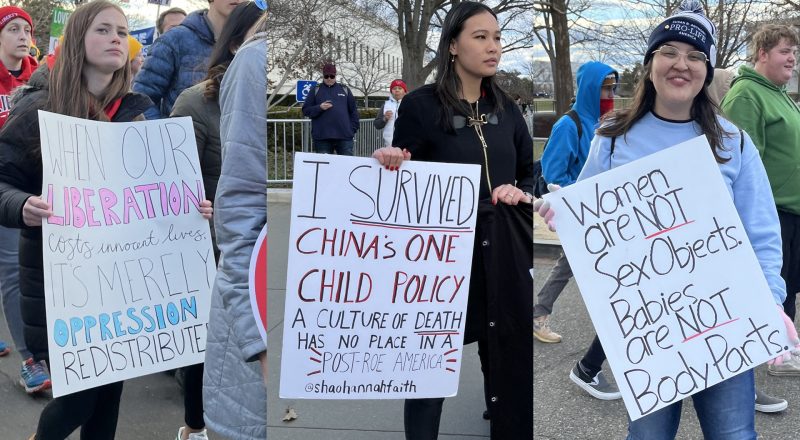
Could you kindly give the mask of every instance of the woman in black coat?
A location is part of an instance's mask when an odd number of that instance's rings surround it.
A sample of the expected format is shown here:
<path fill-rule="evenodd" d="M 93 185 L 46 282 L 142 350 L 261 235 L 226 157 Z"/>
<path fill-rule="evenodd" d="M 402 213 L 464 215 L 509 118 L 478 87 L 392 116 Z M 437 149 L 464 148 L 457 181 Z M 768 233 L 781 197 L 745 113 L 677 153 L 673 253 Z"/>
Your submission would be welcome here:
<path fill-rule="evenodd" d="M 409 159 L 437 162 L 476 164 L 482 168 L 465 337 L 465 343 L 477 342 L 484 376 L 487 405 L 491 419 L 491 434 L 494 439 L 532 439 L 532 331 L 533 285 L 529 271 L 532 265 L 532 217 L 533 161 L 532 141 L 520 111 L 511 98 L 497 86 L 494 80 L 501 54 L 500 31 L 495 14 L 482 3 L 465 2 L 452 9 L 446 17 L 438 50 L 439 56 L 435 83 L 424 86 L 406 95 L 399 109 L 393 144 L 403 148 L 385 146 L 373 155 L 383 165 L 393 169 Z M 406 399 L 404 420 L 407 440 L 425 440 L 437 438 L 443 399 Z"/>

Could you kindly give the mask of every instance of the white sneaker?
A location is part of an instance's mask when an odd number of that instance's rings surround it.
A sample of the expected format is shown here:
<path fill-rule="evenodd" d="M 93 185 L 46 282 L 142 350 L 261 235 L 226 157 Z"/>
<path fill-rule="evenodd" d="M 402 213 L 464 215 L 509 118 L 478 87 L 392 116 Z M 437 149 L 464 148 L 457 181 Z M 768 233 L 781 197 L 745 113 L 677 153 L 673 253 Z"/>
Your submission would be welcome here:
<path fill-rule="evenodd" d="M 194 433 L 190 433 L 188 437 L 189 440 L 207 440 L 209 439 L 207 435 L 206 429 L 204 429 L 200 432 Z M 183 435 L 184 427 L 181 427 L 178 432 L 177 436 L 175 440 L 181 440 Z"/>
<path fill-rule="evenodd" d="M 768 365 L 768 374 L 775 376 L 800 376 L 800 353 L 792 352 L 789 360 L 784 362 L 780 365 Z"/>

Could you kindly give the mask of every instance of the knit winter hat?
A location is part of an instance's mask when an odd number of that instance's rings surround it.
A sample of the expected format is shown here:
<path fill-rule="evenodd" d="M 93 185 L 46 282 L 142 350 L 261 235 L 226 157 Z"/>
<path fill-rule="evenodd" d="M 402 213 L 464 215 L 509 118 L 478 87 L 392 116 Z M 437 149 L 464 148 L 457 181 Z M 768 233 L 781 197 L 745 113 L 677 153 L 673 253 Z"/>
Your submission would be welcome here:
<path fill-rule="evenodd" d="M 129 44 L 129 61 L 133 61 L 140 52 L 142 50 L 143 46 L 137 39 L 129 35 L 127 39 Z"/>
<path fill-rule="evenodd" d="M 708 57 L 706 84 L 710 83 L 713 78 L 717 52 L 715 40 L 716 36 L 716 30 L 714 25 L 705 15 L 699 0 L 685 0 L 674 14 L 666 19 L 655 28 L 649 37 L 647 50 L 644 59 L 645 64 L 652 58 L 653 52 L 663 44 L 670 41 L 679 41 L 692 45 Z"/>
<path fill-rule="evenodd" d="M 12 20 L 17 18 L 21 18 L 28 22 L 31 27 L 31 31 L 33 31 L 33 25 L 32 20 L 29 14 L 22 9 L 18 7 L 12 6 L 5 6 L 0 8 L 0 31 Z"/>
<path fill-rule="evenodd" d="M 323 76 L 324 75 L 336 75 L 336 69 L 335 65 L 330 63 L 325 63 L 322 69 Z"/>
<path fill-rule="evenodd" d="M 400 86 L 405 92 L 409 92 L 408 91 L 406 84 L 400 79 L 396 79 L 391 82 L 389 89 L 390 91 L 395 87 Z"/>

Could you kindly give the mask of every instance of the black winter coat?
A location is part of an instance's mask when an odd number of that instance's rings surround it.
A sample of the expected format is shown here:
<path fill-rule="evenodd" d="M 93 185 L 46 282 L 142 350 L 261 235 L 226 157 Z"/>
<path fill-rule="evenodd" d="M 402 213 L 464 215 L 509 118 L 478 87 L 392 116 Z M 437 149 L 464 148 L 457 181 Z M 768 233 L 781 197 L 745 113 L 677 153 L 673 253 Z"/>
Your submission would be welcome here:
<path fill-rule="evenodd" d="M 500 203 L 496 206 L 491 204 L 482 145 L 474 129 L 468 125 L 448 134 L 438 123 L 440 105 L 432 84 L 413 91 L 405 96 L 399 108 L 394 134 L 393 145 L 410 150 L 412 160 L 476 164 L 481 165 L 481 182 L 466 322 L 465 343 L 483 341 L 488 348 L 488 365 L 483 365 L 491 422 L 491 438 L 499 440 L 528 440 L 533 438 L 533 281 L 530 271 L 533 258 L 533 228 L 532 205 L 511 206 Z M 493 188 L 506 184 L 513 184 L 527 192 L 533 192 L 533 159 L 532 140 L 518 107 L 508 98 L 503 113 L 482 128 L 487 145 L 488 173 Z M 483 97 L 479 101 L 479 111 L 489 113 L 488 105 Z"/>
<path fill-rule="evenodd" d="M 43 180 L 41 156 L 34 155 L 32 150 L 40 145 L 39 124 L 37 110 L 44 108 L 49 94 L 47 70 L 41 67 L 32 77 L 27 86 L 16 96 L 9 119 L 0 132 L 0 222 L 2 226 L 22 229 L 19 247 L 21 308 L 26 346 L 36 360 L 49 360 L 46 311 L 43 280 L 42 227 L 27 227 L 22 220 L 22 208 L 29 197 L 41 194 Z M 144 95 L 130 93 L 125 96 L 112 121 L 117 122 L 130 122 L 153 103 Z"/>

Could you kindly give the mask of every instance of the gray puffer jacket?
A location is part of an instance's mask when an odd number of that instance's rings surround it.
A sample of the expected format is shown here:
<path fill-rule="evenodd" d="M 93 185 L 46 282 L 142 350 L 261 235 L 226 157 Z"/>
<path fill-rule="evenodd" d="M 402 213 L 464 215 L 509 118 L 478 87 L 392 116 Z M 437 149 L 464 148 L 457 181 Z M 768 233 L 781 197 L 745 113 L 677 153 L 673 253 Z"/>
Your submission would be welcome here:
<path fill-rule="evenodd" d="M 240 48 L 224 77 L 220 93 L 222 157 L 222 169 L 217 188 L 214 217 L 218 246 L 222 254 L 212 294 L 203 385 L 205 420 L 211 429 L 233 440 L 266 440 L 267 399 L 265 385 L 258 358 L 266 349 L 266 343 L 261 338 L 249 299 L 248 268 L 256 240 L 266 221 L 266 85 L 267 41 L 264 34 L 258 34 Z"/>

